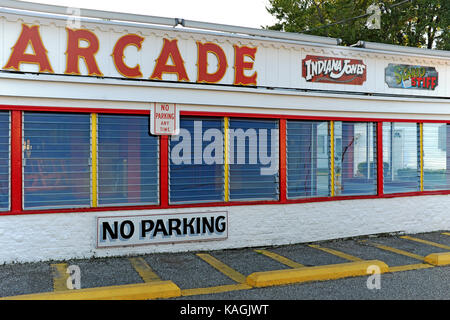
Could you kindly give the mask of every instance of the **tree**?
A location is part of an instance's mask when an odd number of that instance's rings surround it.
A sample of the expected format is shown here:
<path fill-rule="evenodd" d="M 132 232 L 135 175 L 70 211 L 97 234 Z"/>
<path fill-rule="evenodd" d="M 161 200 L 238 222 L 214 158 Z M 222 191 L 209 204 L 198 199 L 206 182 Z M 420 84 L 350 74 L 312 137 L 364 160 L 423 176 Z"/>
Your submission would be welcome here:
<path fill-rule="evenodd" d="M 277 23 L 272 26 L 267 26 L 268 29 L 309 34 L 343 39 L 343 45 L 351 45 L 361 40 L 407 46 L 450 50 L 450 0 L 385 0 L 381 3 L 381 0 L 269 0 L 269 6 L 265 9 L 277 19 Z M 370 15 L 367 11 L 368 7 L 375 3 L 381 10 L 381 29 L 369 29 L 366 25 Z"/>

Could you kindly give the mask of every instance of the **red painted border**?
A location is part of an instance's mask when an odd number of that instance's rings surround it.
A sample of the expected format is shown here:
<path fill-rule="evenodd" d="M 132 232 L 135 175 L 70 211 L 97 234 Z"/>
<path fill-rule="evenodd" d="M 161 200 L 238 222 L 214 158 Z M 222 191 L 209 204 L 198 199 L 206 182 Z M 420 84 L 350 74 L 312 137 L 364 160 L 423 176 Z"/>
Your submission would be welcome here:
<path fill-rule="evenodd" d="M 180 116 L 193 116 L 216 117 L 235 117 L 250 118 L 273 119 L 310 120 L 327 121 L 331 120 L 336 121 L 369 122 L 401 122 L 424 123 L 450 123 L 450 120 L 435 120 L 413 119 L 378 118 L 344 117 L 322 116 L 291 115 L 275 114 L 242 113 L 230 112 L 191 111 L 180 111 Z M 100 108 L 88 108 L 66 107 L 53 107 L 23 106 L 0 105 L 0 110 L 36 111 L 41 112 L 56 112 L 79 113 L 94 113 L 123 114 L 150 115 L 150 102 L 148 110 L 134 109 L 128 109 Z"/>
<path fill-rule="evenodd" d="M 22 203 L 22 136 L 22 111 L 12 111 L 11 114 L 11 182 L 11 213 L 15 214 L 19 214 L 23 212 Z"/>
<path fill-rule="evenodd" d="M 286 203 L 287 199 L 287 181 L 286 160 L 286 152 L 287 154 L 286 147 L 286 120 L 282 118 L 279 122 L 279 181 L 280 203 Z"/>
<path fill-rule="evenodd" d="M 384 182 L 384 173 L 383 152 L 383 146 L 382 127 L 383 123 L 378 121 L 376 130 L 376 134 L 377 144 L 376 142 L 377 150 L 377 193 L 379 196 L 383 196 L 384 190 L 383 192 Z"/>
<path fill-rule="evenodd" d="M 169 208 L 169 188 L 168 183 L 169 175 L 168 170 L 169 172 L 169 137 L 165 135 L 160 137 L 160 208 Z"/>
<path fill-rule="evenodd" d="M 42 214 L 88 212 L 122 211 L 129 210 L 143 210 L 177 208 L 216 207 L 251 205 L 282 204 L 288 204 L 318 202 L 346 200 L 391 198 L 402 197 L 436 195 L 450 195 L 450 190 L 413 192 L 390 194 L 382 193 L 383 178 L 378 169 L 378 195 L 347 196 L 291 199 L 286 199 L 286 120 L 308 120 L 370 122 L 377 122 L 377 145 L 378 167 L 382 169 L 382 122 L 444 123 L 450 123 L 450 121 L 435 120 L 371 118 L 337 117 L 324 117 L 243 113 L 182 111 L 181 116 L 226 117 L 261 118 L 280 119 L 280 199 L 276 201 L 242 201 L 183 204 L 169 204 L 168 170 L 169 156 L 168 136 L 160 136 L 160 205 L 83 208 L 56 209 L 40 210 L 23 210 L 22 205 L 22 111 L 59 112 L 83 113 L 134 114 L 147 116 L 150 112 L 150 103 L 148 110 L 101 108 L 48 107 L 0 105 L 0 110 L 11 110 L 11 211 L 0 213 L 0 216 L 26 214 Z"/>

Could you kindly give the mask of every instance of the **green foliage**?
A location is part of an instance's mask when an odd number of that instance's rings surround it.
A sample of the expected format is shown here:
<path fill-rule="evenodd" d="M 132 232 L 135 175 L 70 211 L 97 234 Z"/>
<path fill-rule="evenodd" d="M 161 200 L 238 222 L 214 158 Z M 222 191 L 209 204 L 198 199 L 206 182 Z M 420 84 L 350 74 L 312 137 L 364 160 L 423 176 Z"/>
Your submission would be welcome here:
<path fill-rule="evenodd" d="M 268 12 L 278 20 L 275 25 L 265 27 L 272 30 L 295 32 L 343 39 L 343 45 L 351 45 L 361 40 L 407 46 L 450 50 L 450 0 L 413 0 L 400 4 L 404 0 L 386 0 L 382 2 L 374 0 L 269 0 Z M 365 24 L 368 20 L 367 9 L 373 2 L 381 8 L 381 29 L 368 29 Z M 353 19 L 359 16 L 363 17 Z"/>

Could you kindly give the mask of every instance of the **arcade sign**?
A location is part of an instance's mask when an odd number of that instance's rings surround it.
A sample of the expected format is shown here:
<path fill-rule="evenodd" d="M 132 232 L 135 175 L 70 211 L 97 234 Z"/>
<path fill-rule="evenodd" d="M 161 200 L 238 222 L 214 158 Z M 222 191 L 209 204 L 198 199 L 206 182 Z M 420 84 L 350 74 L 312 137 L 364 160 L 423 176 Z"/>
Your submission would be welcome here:
<path fill-rule="evenodd" d="M 317 56 L 307 55 L 305 59 L 302 62 L 302 75 L 306 81 L 311 82 L 357 85 L 362 85 L 366 80 L 366 76 L 367 70 L 366 66 L 362 60 L 342 58 Z"/>
<path fill-rule="evenodd" d="M 391 88 L 411 89 L 428 90 L 435 90 L 438 84 L 438 73 L 434 67 L 429 67 L 417 65 L 389 64 L 385 69 L 385 81 L 387 85 Z"/>

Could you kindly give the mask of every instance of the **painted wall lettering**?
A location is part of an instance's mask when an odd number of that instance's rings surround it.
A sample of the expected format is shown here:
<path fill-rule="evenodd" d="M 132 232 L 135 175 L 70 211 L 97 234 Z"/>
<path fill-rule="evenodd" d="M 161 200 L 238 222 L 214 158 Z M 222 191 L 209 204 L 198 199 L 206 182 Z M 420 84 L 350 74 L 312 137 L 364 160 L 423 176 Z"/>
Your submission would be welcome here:
<path fill-rule="evenodd" d="M 198 52 L 198 60 L 197 64 L 198 70 L 198 75 L 197 82 L 202 83 L 218 83 L 224 76 L 226 72 L 228 66 L 226 56 L 224 51 L 219 45 L 212 43 L 205 43 L 197 42 Z M 210 73 L 208 71 L 208 53 L 214 54 L 217 60 L 218 64 L 217 71 Z"/>
<path fill-rule="evenodd" d="M 141 50 L 144 39 L 138 35 L 134 34 L 127 34 L 119 39 L 114 47 L 112 55 L 115 66 L 118 72 L 122 75 L 127 78 L 139 78 L 143 76 L 141 72 L 139 64 L 133 67 L 129 67 L 124 60 L 124 51 L 126 47 L 130 46 L 136 46 L 137 50 Z"/>
<path fill-rule="evenodd" d="M 257 72 L 255 71 L 250 75 L 246 75 L 245 71 L 251 70 L 253 69 L 257 48 L 252 48 L 245 46 L 240 47 L 234 44 L 235 54 L 235 72 L 234 85 L 255 85 L 256 87 L 257 81 Z M 252 60 L 250 61 L 245 61 L 246 56 Z"/>
<path fill-rule="evenodd" d="M 15 45 L 13 46 L 11 55 L 8 61 L 4 67 L 4 69 L 12 69 L 20 72 L 20 63 L 37 64 L 39 67 L 39 72 L 45 72 L 54 73 L 47 55 L 47 51 L 43 43 L 40 35 L 39 26 L 27 26 L 26 24 L 22 24 L 22 31 Z M 30 46 L 34 54 L 26 53 L 26 49 Z"/>
<path fill-rule="evenodd" d="M 94 33 L 88 30 L 80 29 L 74 30 L 66 28 L 68 37 L 66 55 L 66 67 L 65 74 L 71 74 L 80 75 L 79 64 L 80 59 L 83 59 L 86 65 L 88 71 L 88 75 L 93 76 L 103 76 L 103 75 L 98 66 L 96 61 L 95 56 L 99 49 L 100 44 L 98 39 Z M 89 46 L 82 46 L 80 41 L 86 41 Z"/>
<path fill-rule="evenodd" d="M 178 40 L 175 39 L 173 40 L 164 39 L 163 47 L 159 56 L 156 61 L 155 69 L 149 79 L 155 79 L 162 80 L 163 73 L 169 73 L 177 75 L 178 81 L 189 81 L 189 79 L 184 66 L 184 62 L 181 56 L 178 46 Z M 169 62 L 169 58 L 172 60 L 170 65 Z"/>

